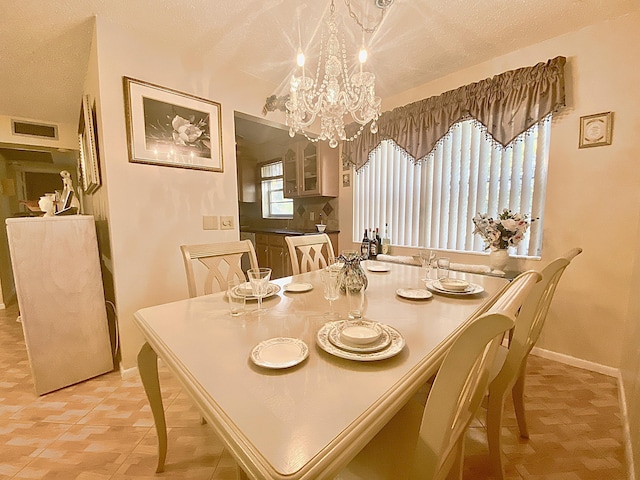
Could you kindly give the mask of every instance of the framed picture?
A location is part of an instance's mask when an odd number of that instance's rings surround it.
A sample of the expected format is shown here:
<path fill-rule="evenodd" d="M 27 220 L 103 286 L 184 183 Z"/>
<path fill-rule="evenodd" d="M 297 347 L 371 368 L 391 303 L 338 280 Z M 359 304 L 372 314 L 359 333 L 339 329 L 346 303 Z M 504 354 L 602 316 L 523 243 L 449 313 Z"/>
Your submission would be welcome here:
<path fill-rule="evenodd" d="M 85 95 L 82 102 L 78 129 L 79 151 L 79 161 L 80 181 L 83 191 L 88 194 L 93 193 L 101 184 L 101 180 L 98 159 L 98 152 L 96 131 L 97 127 L 97 117 L 95 109 L 95 101 L 92 108 L 89 94 Z"/>
<path fill-rule="evenodd" d="M 613 112 L 605 112 L 597 114 L 580 117 L 580 133 L 579 148 L 583 148 L 610 145 L 612 142 L 612 122 Z"/>
<path fill-rule="evenodd" d="M 348 173 L 342 175 L 342 183 L 343 187 L 350 187 L 350 174 Z"/>
<path fill-rule="evenodd" d="M 129 162 L 222 172 L 223 168 L 221 130 L 221 105 L 215 102 L 131 78 L 123 77 L 129 154 Z"/>

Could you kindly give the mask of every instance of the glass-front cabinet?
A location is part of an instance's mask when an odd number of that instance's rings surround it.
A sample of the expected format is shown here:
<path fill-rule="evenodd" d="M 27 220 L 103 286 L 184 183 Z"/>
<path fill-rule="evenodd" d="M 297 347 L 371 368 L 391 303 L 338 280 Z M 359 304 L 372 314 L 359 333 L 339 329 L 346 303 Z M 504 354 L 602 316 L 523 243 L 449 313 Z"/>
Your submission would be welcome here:
<path fill-rule="evenodd" d="M 285 197 L 290 198 L 312 196 L 338 197 L 338 190 L 339 165 L 338 158 L 338 149 L 331 149 L 326 142 L 301 141 L 289 146 L 284 156 L 284 171 Z"/>
<path fill-rule="evenodd" d="M 283 160 L 284 170 L 284 196 L 290 198 L 297 196 L 298 192 L 298 173 L 296 144 L 290 147 L 289 147 L 285 153 Z"/>

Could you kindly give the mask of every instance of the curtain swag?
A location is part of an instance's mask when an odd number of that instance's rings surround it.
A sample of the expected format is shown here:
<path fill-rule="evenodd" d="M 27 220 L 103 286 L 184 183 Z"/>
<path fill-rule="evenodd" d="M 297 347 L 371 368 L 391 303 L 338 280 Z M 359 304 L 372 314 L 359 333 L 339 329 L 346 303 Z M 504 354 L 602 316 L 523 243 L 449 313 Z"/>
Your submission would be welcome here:
<path fill-rule="evenodd" d="M 560 56 L 530 67 L 520 68 L 425 99 L 383 113 L 378 120 L 378 134 L 372 134 L 367 127 L 356 141 L 343 143 L 343 153 L 345 160 L 355 165 L 357 171 L 366 164 L 370 153 L 385 139 L 390 139 L 416 161 L 430 154 L 455 123 L 472 118 L 480 122 L 495 141 L 505 147 L 520 135 L 552 113 L 565 106 L 564 69 L 566 58 Z M 360 125 L 350 124 L 346 135 L 351 136 Z"/>

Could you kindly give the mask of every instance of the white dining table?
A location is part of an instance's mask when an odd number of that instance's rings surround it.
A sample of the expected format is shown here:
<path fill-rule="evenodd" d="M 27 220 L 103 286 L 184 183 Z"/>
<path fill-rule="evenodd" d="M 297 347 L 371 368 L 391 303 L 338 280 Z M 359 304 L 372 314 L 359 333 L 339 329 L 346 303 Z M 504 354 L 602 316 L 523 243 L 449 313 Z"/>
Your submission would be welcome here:
<path fill-rule="evenodd" d="M 163 471 L 167 449 L 166 426 L 158 379 L 157 358 L 161 358 L 199 408 L 203 416 L 224 443 L 248 478 L 286 480 L 331 478 L 352 459 L 437 370 L 445 354 L 463 325 L 488 307 L 508 282 L 501 278 L 456 272 L 451 274 L 483 288 L 481 293 L 463 296 L 435 294 L 428 300 L 409 300 L 396 295 L 397 288 L 424 288 L 424 269 L 410 265 L 388 264 L 389 272 L 367 272 L 369 284 L 365 295 L 364 318 L 394 327 L 405 340 L 405 347 L 394 357 L 377 361 L 358 361 L 340 358 L 328 353 L 317 344 L 316 335 L 328 320 L 323 314 L 329 310 L 329 302 L 324 299 L 320 272 L 316 271 L 272 281 L 281 287 L 293 282 L 305 282 L 314 286 L 309 292 L 289 293 L 283 288 L 276 294 L 263 300 L 264 314 L 252 314 L 256 302 L 248 302 L 246 314 L 238 317 L 230 316 L 225 292 L 213 294 L 141 309 L 135 313 L 135 321 L 146 339 L 138 357 L 140 373 L 153 413 L 159 444 L 158 472 Z M 309 348 L 308 357 L 298 365 L 284 369 L 271 369 L 258 366 L 250 359 L 251 350 L 262 341 L 278 337 L 301 339 Z M 349 306 L 343 293 L 333 306 L 344 320 Z"/>

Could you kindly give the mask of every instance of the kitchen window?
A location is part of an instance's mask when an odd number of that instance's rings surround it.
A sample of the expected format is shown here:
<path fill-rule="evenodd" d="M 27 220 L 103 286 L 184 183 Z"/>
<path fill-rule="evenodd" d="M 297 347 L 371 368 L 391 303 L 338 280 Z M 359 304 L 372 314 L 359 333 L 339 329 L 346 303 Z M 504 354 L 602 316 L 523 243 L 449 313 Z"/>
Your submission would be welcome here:
<path fill-rule="evenodd" d="M 551 114 L 518 137 L 506 148 L 496 145 L 481 126 L 473 119 L 456 123 L 432 152 L 417 163 L 392 141 L 385 140 L 374 150 L 367 165 L 355 175 L 353 203 L 354 208 L 353 235 L 354 241 L 359 241 L 365 228 L 389 225 L 391 241 L 394 246 L 421 247 L 464 252 L 483 252 L 485 245 L 481 236 L 473 234 L 474 225 L 472 219 L 477 213 L 486 213 L 494 217 L 505 208 L 535 218 L 524 239 L 514 250 L 517 255 L 539 257 L 542 243 L 542 219 L 545 195 L 551 119 Z"/>
<path fill-rule="evenodd" d="M 287 219 L 293 219 L 293 200 L 284 197 L 283 183 L 283 162 L 280 160 L 263 164 L 260 169 L 262 200 L 262 218 Z"/>

